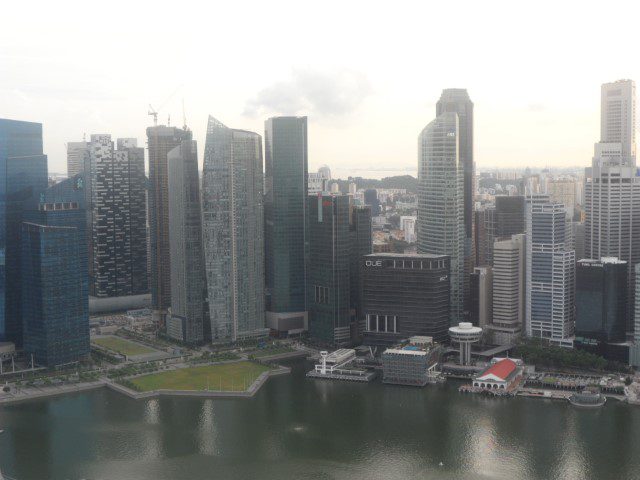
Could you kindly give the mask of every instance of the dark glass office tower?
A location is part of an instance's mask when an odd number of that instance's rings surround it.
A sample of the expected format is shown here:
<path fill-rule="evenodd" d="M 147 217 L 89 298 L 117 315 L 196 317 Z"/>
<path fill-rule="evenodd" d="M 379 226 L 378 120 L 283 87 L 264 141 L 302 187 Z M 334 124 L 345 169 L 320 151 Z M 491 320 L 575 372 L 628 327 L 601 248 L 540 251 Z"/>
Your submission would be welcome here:
<path fill-rule="evenodd" d="M 114 297 L 144 294 L 148 292 L 147 274 L 145 181 L 144 166 L 144 150 L 137 147 L 136 139 L 126 138 L 117 140 L 117 150 L 109 135 L 92 135 L 89 145 L 91 176 L 92 237 L 91 294 L 96 297 Z"/>
<path fill-rule="evenodd" d="M 160 328 L 164 329 L 165 314 L 171 305 L 171 292 L 169 230 L 167 157 L 168 152 L 181 144 L 183 140 L 192 140 L 192 132 L 175 127 L 161 126 L 147 127 L 149 171 L 149 186 L 148 205 L 150 236 L 150 288 L 152 296 L 152 306 L 154 318 Z"/>
<path fill-rule="evenodd" d="M 168 153 L 169 214 L 170 253 L 172 286 L 171 293 L 171 316 L 167 320 L 167 333 L 171 337 L 190 344 L 202 343 L 205 339 L 205 310 L 206 288 L 202 230 L 202 215 L 196 141 L 186 141 Z"/>
<path fill-rule="evenodd" d="M 317 197 L 309 196 L 309 263 L 307 287 L 308 297 L 307 301 L 309 312 L 309 334 L 312 339 L 324 345 L 345 346 L 351 344 L 350 321 L 350 266 L 349 197 L 345 195 L 318 195 Z"/>
<path fill-rule="evenodd" d="M 372 238 L 372 233 L 371 210 L 370 206 L 358 206 L 352 205 L 350 213 L 350 301 L 355 329 L 352 333 L 354 340 L 359 339 L 364 329 L 364 318 L 362 313 L 361 296 L 361 286 L 360 261 L 363 256 L 373 253 Z"/>
<path fill-rule="evenodd" d="M 525 232 L 525 201 L 524 196 L 495 196 L 495 212 L 494 216 L 495 230 L 495 236 L 497 240 L 501 240 L 509 238 L 513 235 L 520 234 Z"/>
<path fill-rule="evenodd" d="M 308 167 L 307 162 L 307 117 L 274 117 L 265 121 L 265 198 L 264 202 L 266 315 L 267 324 L 272 330 L 282 332 L 299 332 L 305 329 L 307 322 L 307 313 L 305 283 L 308 259 L 307 216 Z"/>
<path fill-rule="evenodd" d="M 12 341 L 18 345 L 22 344 L 21 298 L 20 261 L 21 250 L 20 246 L 21 224 L 26 212 L 37 208 L 38 194 L 48 186 L 47 157 L 43 155 L 42 136 L 42 125 L 37 123 L 0 119 L 0 341 Z"/>
<path fill-rule="evenodd" d="M 85 274 L 81 267 L 82 233 L 73 227 L 50 226 L 22 223 L 22 290 L 24 341 L 24 350 L 27 355 L 32 354 L 36 363 L 43 366 L 52 367 L 76 362 L 89 354 L 89 326 L 87 312 L 87 296 Z"/>
<path fill-rule="evenodd" d="M 368 189 L 364 191 L 364 200 L 365 204 L 371 207 L 371 215 L 376 216 L 380 215 L 381 211 L 381 207 L 380 202 L 378 198 L 377 191 L 376 189 Z"/>
<path fill-rule="evenodd" d="M 362 278 L 362 307 L 365 321 L 364 344 L 375 346 L 393 345 L 401 339 L 416 335 L 431 336 L 437 342 L 448 340 L 450 283 L 449 278 L 449 256 L 424 254 L 399 254 L 383 253 L 364 256 L 360 261 Z"/>
<path fill-rule="evenodd" d="M 599 260 L 586 259 L 580 260 L 576 263 L 576 325 L 575 329 L 576 341 L 584 343 L 621 342 L 625 340 L 625 335 L 627 308 L 627 283 L 628 279 L 627 262 L 612 258 L 603 258 Z"/>

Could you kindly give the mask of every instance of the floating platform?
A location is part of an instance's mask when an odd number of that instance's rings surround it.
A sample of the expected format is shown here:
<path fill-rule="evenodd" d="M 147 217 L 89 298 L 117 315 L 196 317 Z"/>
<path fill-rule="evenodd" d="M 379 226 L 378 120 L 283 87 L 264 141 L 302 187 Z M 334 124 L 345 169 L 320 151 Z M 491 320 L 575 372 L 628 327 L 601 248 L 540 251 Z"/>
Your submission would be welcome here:
<path fill-rule="evenodd" d="M 361 374 L 352 374 L 330 373 L 322 374 L 314 370 L 307 372 L 306 376 L 309 378 L 325 379 L 334 380 L 350 381 L 366 383 L 371 381 L 377 376 L 377 372 L 373 371 L 365 371 Z"/>

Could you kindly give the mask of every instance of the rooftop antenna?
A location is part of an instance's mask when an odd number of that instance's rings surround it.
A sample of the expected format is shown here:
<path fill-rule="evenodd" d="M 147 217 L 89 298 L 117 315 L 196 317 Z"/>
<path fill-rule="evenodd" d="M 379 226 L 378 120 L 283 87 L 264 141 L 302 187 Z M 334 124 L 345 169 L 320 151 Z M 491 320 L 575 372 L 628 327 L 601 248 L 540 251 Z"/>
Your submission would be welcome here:
<path fill-rule="evenodd" d="M 170 126 L 170 114 L 168 114 L 168 117 L 167 126 Z"/>
<path fill-rule="evenodd" d="M 83 142 L 86 142 L 86 133 L 87 132 L 83 133 Z"/>
<path fill-rule="evenodd" d="M 157 117 L 158 113 L 149 103 L 149 108 L 148 115 L 153 116 L 154 120 L 154 126 L 157 126 Z"/>
<path fill-rule="evenodd" d="M 184 97 L 182 100 L 183 126 L 183 130 L 188 130 L 186 119 L 185 109 L 184 102 Z"/>

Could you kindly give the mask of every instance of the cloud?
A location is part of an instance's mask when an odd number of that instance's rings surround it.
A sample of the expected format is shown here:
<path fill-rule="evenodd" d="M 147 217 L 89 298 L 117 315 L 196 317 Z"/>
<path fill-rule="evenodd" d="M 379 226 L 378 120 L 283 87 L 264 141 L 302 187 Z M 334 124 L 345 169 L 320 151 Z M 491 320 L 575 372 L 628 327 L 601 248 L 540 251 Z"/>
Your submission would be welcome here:
<path fill-rule="evenodd" d="M 532 103 L 527 106 L 527 111 L 532 112 L 542 112 L 546 110 L 546 106 L 544 103 L 540 102 L 534 102 L 536 103 Z"/>
<path fill-rule="evenodd" d="M 275 83 L 263 89 L 253 98 L 246 102 L 244 116 L 256 116 L 262 114 L 271 114 L 290 115 L 305 114 L 318 118 L 329 118 L 344 117 L 356 111 L 365 99 L 371 92 L 371 87 L 367 78 L 363 73 L 346 69 L 334 71 L 321 71 L 310 69 L 294 69 L 289 80 Z"/>

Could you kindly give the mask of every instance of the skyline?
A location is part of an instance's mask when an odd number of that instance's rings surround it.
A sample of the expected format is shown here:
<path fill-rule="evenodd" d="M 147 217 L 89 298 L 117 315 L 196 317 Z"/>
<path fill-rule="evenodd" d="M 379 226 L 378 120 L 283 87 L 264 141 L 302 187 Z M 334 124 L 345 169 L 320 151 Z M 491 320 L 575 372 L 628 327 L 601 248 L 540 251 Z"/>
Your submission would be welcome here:
<path fill-rule="evenodd" d="M 159 124 L 165 124 L 170 112 L 173 125 L 182 126 L 182 98 L 193 137 L 203 146 L 209 113 L 235 126 L 264 135 L 264 121 L 271 116 L 291 114 L 309 116 L 309 171 L 325 164 L 354 172 L 393 165 L 400 169 L 416 169 L 418 133 L 433 117 L 442 88 L 466 88 L 475 106 L 475 155 L 477 168 L 589 166 L 599 131 L 599 85 L 622 78 L 640 78 L 640 66 L 627 68 L 626 45 L 634 44 L 632 16 L 622 16 L 614 23 L 601 21 L 599 8 L 582 5 L 580 22 L 572 21 L 573 8 L 542 1 L 535 10 L 525 10 L 501 1 L 493 11 L 469 2 L 459 7 L 416 5 L 391 11 L 356 4 L 340 6 L 340 16 L 335 16 L 337 2 L 307 9 L 304 17 L 294 2 L 195 8 L 195 2 L 177 11 L 150 9 L 147 4 L 114 3 L 108 11 L 74 1 L 52 22 L 59 5 L 25 3 L 8 5 L 8 16 L 31 18 L 29 27 L 14 22 L 0 32 L 0 99 L 3 117 L 43 123 L 45 148 L 53 172 L 66 172 L 65 142 L 81 141 L 83 133 L 142 138 L 152 119 L 147 113 L 149 103 L 159 111 Z M 468 14 L 455 16 L 456 29 L 467 34 L 449 36 L 449 22 L 424 22 L 431 18 L 450 18 L 462 9 Z M 113 33 L 107 36 L 95 35 L 93 17 Z M 224 18 L 244 19 L 240 33 Z M 167 32 L 155 28 L 163 23 L 175 26 Z M 606 72 L 597 59 L 607 57 Z M 625 1 L 610 6 L 624 11 Z M 442 38 L 447 38 L 447 49 L 440 48 Z"/>

